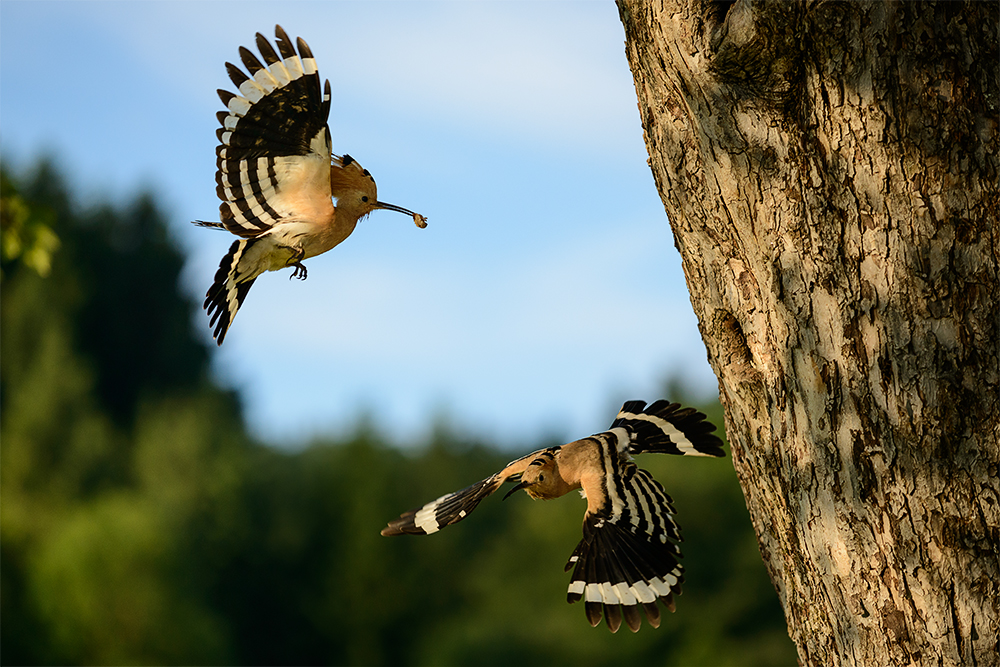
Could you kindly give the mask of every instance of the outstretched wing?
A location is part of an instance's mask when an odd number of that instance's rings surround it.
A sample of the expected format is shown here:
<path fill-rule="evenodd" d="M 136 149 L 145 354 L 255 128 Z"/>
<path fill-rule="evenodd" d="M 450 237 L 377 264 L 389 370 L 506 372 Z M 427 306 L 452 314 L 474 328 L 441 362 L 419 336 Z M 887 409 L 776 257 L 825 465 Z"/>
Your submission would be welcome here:
<path fill-rule="evenodd" d="M 574 568 L 567 598 L 570 603 L 584 599 L 587 618 L 593 627 L 600 623 L 602 611 L 611 632 L 617 632 L 623 619 L 634 633 L 641 625 L 640 606 L 653 627 L 659 627 L 660 613 L 656 604 L 658 600 L 670 610 L 674 610 L 673 593 L 680 594 L 683 577 L 680 548 L 672 541 L 681 541 L 679 528 L 673 519 L 672 501 L 658 482 L 646 471 L 608 451 L 606 461 L 614 463 L 605 470 L 604 501 L 598 510 L 585 515 L 582 539 L 567 563 L 566 570 Z M 599 440 L 608 448 L 614 447 L 613 437 Z"/>
<path fill-rule="evenodd" d="M 218 95 L 228 109 L 217 114 L 222 127 L 216 131 L 220 142 L 217 151 L 217 193 L 222 202 L 220 209 L 221 223 L 231 232 L 245 238 L 258 236 L 283 219 L 326 220 L 333 212 L 330 187 L 331 140 L 327 122 L 332 101 L 329 80 L 322 88 L 313 56 L 308 46 L 300 37 L 297 41 L 298 52 L 281 26 L 275 26 L 277 52 L 260 32 L 255 36 L 264 64 L 245 47 L 240 47 L 241 59 L 249 75 L 230 63 L 226 63 L 227 72 L 240 94 L 219 90 Z"/>
<path fill-rule="evenodd" d="M 659 400 L 648 406 L 642 401 L 629 401 L 625 403 L 610 428 L 625 428 L 630 434 L 629 454 L 634 455 L 645 453 L 663 453 L 693 456 L 724 456 L 721 439 L 713 433 L 716 429 L 715 425 L 706 420 L 706 415 L 692 408 L 682 408 L 680 404 Z"/>
<path fill-rule="evenodd" d="M 384 536 L 410 534 L 421 535 L 434 533 L 444 527 L 460 521 L 476 508 L 482 500 L 496 491 L 506 481 L 497 473 L 488 478 L 459 491 L 445 495 L 417 509 L 402 514 L 399 519 L 392 521 L 380 532 Z"/>
<path fill-rule="evenodd" d="M 384 536 L 390 536 L 406 534 L 422 535 L 434 533 L 444 527 L 460 521 L 475 509 L 482 500 L 495 492 L 508 480 L 515 480 L 539 455 L 557 448 L 550 448 L 546 450 L 539 450 L 509 463 L 503 470 L 462 490 L 444 495 L 418 508 L 404 513 L 380 532 Z"/>

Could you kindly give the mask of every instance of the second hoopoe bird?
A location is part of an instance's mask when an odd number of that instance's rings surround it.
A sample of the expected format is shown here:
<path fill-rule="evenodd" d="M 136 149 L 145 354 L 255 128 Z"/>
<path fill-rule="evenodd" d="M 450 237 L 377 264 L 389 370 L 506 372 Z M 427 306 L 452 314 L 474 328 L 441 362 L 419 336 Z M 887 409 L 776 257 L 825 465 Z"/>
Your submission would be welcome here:
<path fill-rule="evenodd" d="M 647 453 L 723 457 L 722 443 L 703 413 L 661 400 L 648 406 L 642 401 L 626 401 L 608 431 L 563 445 L 540 450 L 509 463 L 503 470 L 465 489 L 441 497 L 417 509 L 405 513 L 382 530 L 382 535 L 431 534 L 464 518 L 507 481 L 517 482 L 504 498 L 522 489 L 534 499 L 554 499 L 578 488 L 588 502 L 583 524 L 583 536 L 564 569 L 573 569 L 567 602 L 584 601 L 586 615 L 592 627 L 599 624 L 603 613 L 610 631 L 617 632 L 623 620 L 634 633 L 641 627 L 640 606 L 653 628 L 660 625 L 658 601 L 674 612 L 673 593 L 680 594 L 683 577 L 680 548 L 673 542 L 682 540 L 673 515 L 672 500 L 656 480 L 632 461 L 632 455 Z"/>
<path fill-rule="evenodd" d="M 349 155 L 333 155 L 328 119 L 331 106 L 331 88 L 328 79 L 322 87 L 313 55 L 304 40 L 298 38 L 295 46 L 280 25 L 275 28 L 277 52 L 260 32 L 255 38 L 263 63 L 249 50 L 240 46 L 239 53 L 249 75 L 227 61 L 226 70 L 239 92 L 217 91 L 227 110 L 218 113 L 217 194 L 222 201 L 219 222 L 195 221 L 197 225 L 224 229 L 240 237 L 223 258 L 204 303 L 216 341 L 220 345 L 255 279 L 262 273 L 293 267 L 292 277 L 306 279 L 307 271 L 302 261 L 332 249 L 352 234 L 358 221 L 379 208 L 411 215 L 418 227 L 426 227 L 426 218 L 407 209 L 379 201 L 373 176 Z"/>

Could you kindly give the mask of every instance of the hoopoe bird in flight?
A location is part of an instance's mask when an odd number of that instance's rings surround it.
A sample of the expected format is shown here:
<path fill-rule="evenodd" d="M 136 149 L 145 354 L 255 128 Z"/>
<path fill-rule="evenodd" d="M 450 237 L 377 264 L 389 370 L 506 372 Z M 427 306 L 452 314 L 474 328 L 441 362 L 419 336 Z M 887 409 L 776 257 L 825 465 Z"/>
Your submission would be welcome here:
<path fill-rule="evenodd" d="M 509 463 L 503 470 L 467 488 L 443 496 L 415 510 L 404 513 L 380 532 L 385 536 L 408 534 L 428 535 L 463 519 L 507 481 L 517 482 L 504 499 L 521 489 L 534 499 L 554 499 L 578 488 L 588 503 L 583 523 L 583 538 L 570 557 L 564 570 L 573 570 L 567 598 L 571 604 L 583 599 L 588 622 L 596 628 L 603 615 L 611 632 L 617 632 L 623 619 L 633 633 L 641 626 L 640 606 L 653 628 L 660 625 L 659 601 L 673 613 L 673 593 L 680 594 L 683 580 L 680 548 L 674 543 L 682 540 L 670 497 L 648 471 L 637 467 L 631 456 L 646 453 L 723 457 L 722 442 L 703 413 L 661 399 L 648 406 L 642 401 L 626 401 L 608 431 L 563 445 L 539 450 Z"/>
<path fill-rule="evenodd" d="M 240 46 L 239 53 L 248 74 L 227 61 L 226 69 L 239 94 L 219 89 L 217 93 L 228 110 L 218 112 L 217 195 L 221 199 L 220 222 L 194 221 L 200 226 L 224 229 L 240 237 L 223 257 L 204 303 L 217 344 L 221 345 L 234 318 L 256 278 L 264 272 L 293 267 L 292 277 L 304 280 L 308 274 L 302 261 L 326 252 L 346 240 L 361 219 L 379 208 L 411 215 L 418 227 L 426 227 L 426 218 L 407 209 L 379 201 L 373 176 L 349 155 L 333 155 L 328 119 L 331 106 L 331 87 L 328 79 L 322 87 L 313 55 L 303 38 L 296 39 L 297 49 L 279 24 L 275 29 L 277 52 L 263 35 L 257 32 L 256 41 L 263 63 L 248 49 Z"/>

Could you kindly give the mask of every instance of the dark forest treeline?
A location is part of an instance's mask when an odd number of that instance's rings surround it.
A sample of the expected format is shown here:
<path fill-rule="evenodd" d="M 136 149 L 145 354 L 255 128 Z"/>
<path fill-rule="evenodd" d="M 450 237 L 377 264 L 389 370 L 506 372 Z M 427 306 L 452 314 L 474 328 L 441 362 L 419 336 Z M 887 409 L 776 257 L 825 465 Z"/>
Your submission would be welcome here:
<path fill-rule="evenodd" d="M 635 635 L 588 627 L 581 607 L 566 605 L 563 565 L 579 538 L 584 502 L 572 496 L 546 504 L 523 497 L 487 500 L 472 519 L 428 539 L 382 538 L 378 531 L 402 510 L 484 478 L 512 456 L 441 432 L 426 444 L 403 451 L 385 444 L 375 428 L 360 427 L 353 437 L 292 452 L 261 446 L 246 433 L 237 396 L 212 382 L 208 350 L 190 329 L 195 305 L 178 287 L 183 260 L 154 199 L 143 193 L 127 204 L 80 208 L 58 173 L 44 163 L 27 176 L 3 175 L 3 254 L 0 330 L 0 658 L 4 664 L 792 664 L 795 659 L 776 597 L 763 568 L 732 466 L 726 461 L 643 459 L 675 498 L 683 531 L 687 582 L 676 613 Z"/>

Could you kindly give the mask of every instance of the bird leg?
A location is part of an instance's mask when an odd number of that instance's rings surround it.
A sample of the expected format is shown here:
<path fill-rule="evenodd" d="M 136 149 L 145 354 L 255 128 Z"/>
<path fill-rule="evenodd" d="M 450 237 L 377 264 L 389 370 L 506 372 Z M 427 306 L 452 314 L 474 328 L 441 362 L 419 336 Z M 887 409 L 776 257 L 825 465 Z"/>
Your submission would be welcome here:
<path fill-rule="evenodd" d="M 296 278 L 304 281 L 307 277 L 307 268 L 300 262 L 304 257 L 304 251 L 302 248 L 294 249 L 294 253 L 291 259 L 295 261 L 290 261 L 286 266 L 294 267 L 294 270 L 289 279 Z"/>

